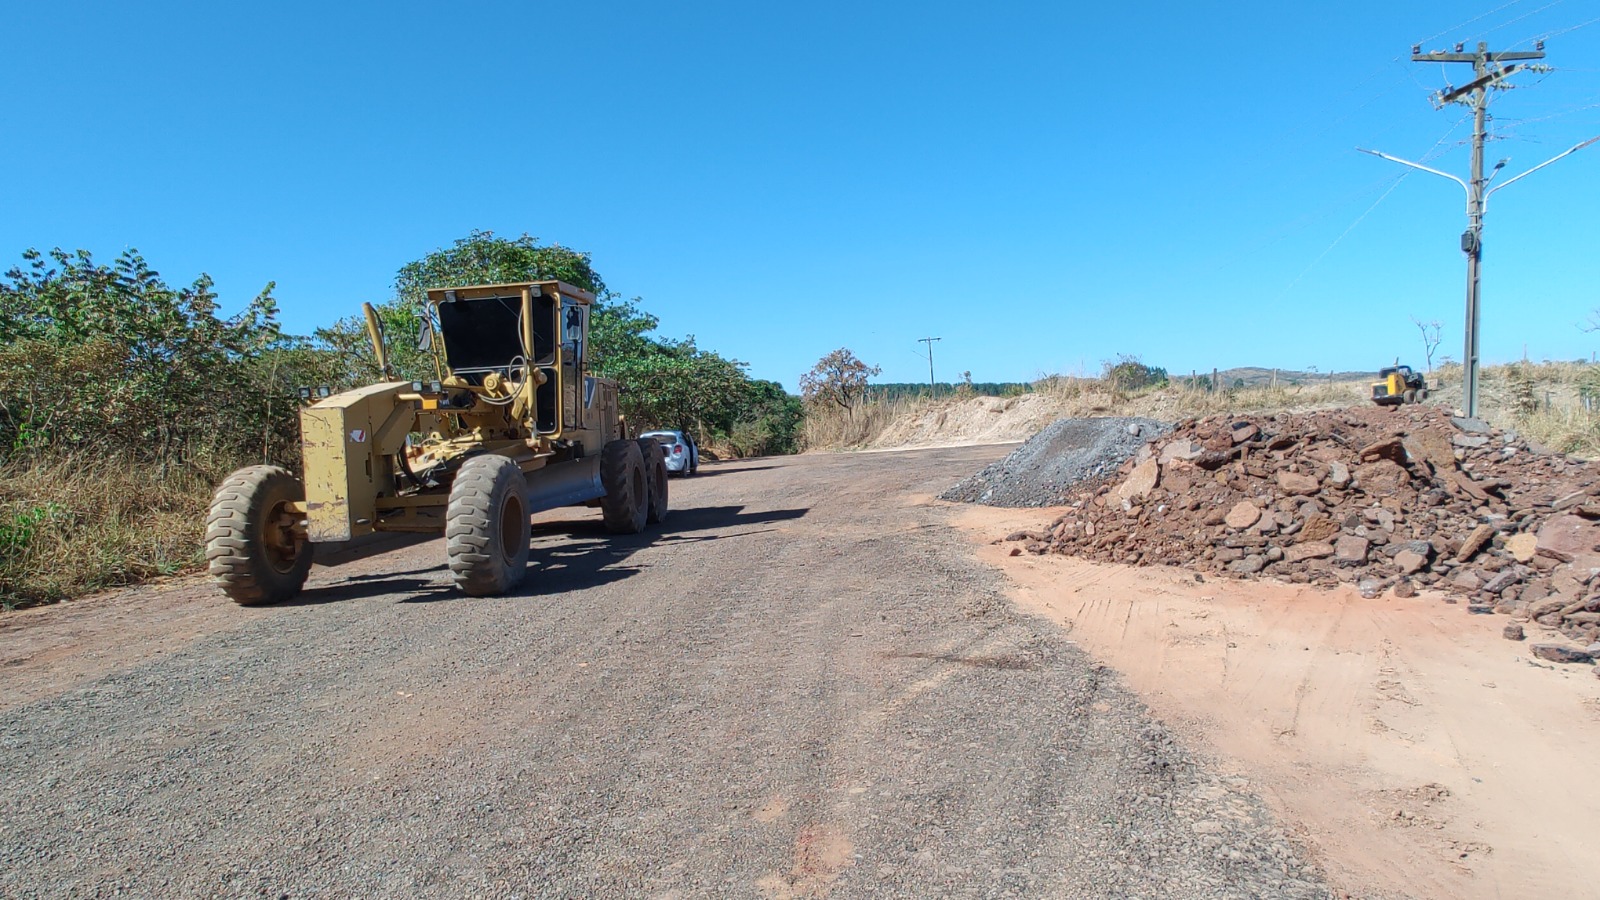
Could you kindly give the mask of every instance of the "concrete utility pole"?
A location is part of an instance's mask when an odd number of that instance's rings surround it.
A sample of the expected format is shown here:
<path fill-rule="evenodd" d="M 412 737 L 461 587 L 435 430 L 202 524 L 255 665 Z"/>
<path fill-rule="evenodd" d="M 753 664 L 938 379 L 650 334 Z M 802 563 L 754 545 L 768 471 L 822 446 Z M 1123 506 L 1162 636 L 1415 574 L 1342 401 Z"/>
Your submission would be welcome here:
<path fill-rule="evenodd" d="M 926 337 L 918 340 L 918 342 L 926 343 L 930 375 L 930 396 L 934 395 L 936 388 L 934 378 L 934 373 L 933 352 L 932 343 L 943 339 L 940 337 Z"/>
<path fill-rule="evenodd" d="M 1486 191 L 1487 184 L 1509 160 L 1501 159 L 1486 178 L 1483 169 L 1483 151 L 1487 136 L 1489 91 L 1508 89 L 1502 82 L 1513 74 L 1524 71 L 1549 71 L 1548 67 L 1516 62 L 1544 58 L 1544 41 L 1537 41 L 1534 51 L 1488 51 L 1486 43 L 1480 41 L 1474 53 L 1463 52 L 1464 44 L 1457 44 L 1453 52 L 1438 51 L 1422 52 L 1420 45 L 1412 46 L 1413 62 L 1444 63 L 1471 63 L 1475 71 L 1473 80 L 1459 87 L 1448 86 L 1433 96 L 1436 109 L 1451 103 L 1460 103 L 1473 109 L 1475 123 L 1472 149 L 1470 181 L 1420 164 L 1371 150 L 1357 149 L 1363 152 L 1456 181 L 1466 190 L 1468 227 L 1461 237 L 1461 248 L 1467 258 L 1467 275 L 1463 370 L 1463 406 L 1467 417 L 1477 416 L 1479 356 L 1480 276 L 1483 220 L 1488 196 L 1533 172 L 1595 142 L 1599 137 L 1588 140 Z"/>

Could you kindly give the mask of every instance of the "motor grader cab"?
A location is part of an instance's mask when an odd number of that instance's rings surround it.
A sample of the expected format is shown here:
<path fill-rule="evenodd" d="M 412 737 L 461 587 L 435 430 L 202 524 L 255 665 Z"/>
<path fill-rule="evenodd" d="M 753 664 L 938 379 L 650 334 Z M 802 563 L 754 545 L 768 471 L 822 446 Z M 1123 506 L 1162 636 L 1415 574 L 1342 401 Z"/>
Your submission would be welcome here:
<path fill-rule="evenodd" d="M 618 384 L 587 372 L 589 317 L 595 297 L 588 291 L 557 281 L 430 289 L 423 313 L 420 347 L 432 354 L 437 378 L 426 382 L 390 380 L 319 398 L 301 410 L 303 481 L 277 466 L 252 466 L 233 473 L 216 491 L 207 521 L 206 554 L 211 574 L 234 601 L 246 605 L 283 601 L 300 592 L 317 545 L 341 546 L 379 532 L 443 533 L 448 564 L 456 586 L 472 596 L 504 593 L 520 583 L 528 566 L 532 513 L 568 505 L 599 506 L 608 531 L 633 534 L 667 516 L 667 475 L 660 446 L 653 440 L 629 440 L 618 403 Z M 369 304 L 364 308 L 379 368 L 392 379 L 381 321 Z"/>
<path fill-rule="evenodd" d="M 1379 380 L 1371 385 L 1371 400 L 1381 406 L 1421 403 L 1428 398 L 1429 392 L 1424 376 L 1410 368 L 1397 362 L 1394 366 L 1382 368 L 1379 372 Z"/>

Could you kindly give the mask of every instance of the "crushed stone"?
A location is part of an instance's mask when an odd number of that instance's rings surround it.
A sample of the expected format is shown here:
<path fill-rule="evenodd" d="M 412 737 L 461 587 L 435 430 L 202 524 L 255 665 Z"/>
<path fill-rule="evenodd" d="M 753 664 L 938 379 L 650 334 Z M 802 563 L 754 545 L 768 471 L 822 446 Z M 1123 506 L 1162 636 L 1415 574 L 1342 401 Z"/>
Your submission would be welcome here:
<path fill-rule="evenodd" d="M 1133 417 L 1064 418 L 1049 425 L 1002 460 L 992 464 L 940 494 L 941 499 L 1002 507 L 1042 507 L 1062 504 L 1079 485 L 1116 474 L 1122 465 L 1148 444 L 1170 432 L 1172 425 L 1152 419 Z"/>

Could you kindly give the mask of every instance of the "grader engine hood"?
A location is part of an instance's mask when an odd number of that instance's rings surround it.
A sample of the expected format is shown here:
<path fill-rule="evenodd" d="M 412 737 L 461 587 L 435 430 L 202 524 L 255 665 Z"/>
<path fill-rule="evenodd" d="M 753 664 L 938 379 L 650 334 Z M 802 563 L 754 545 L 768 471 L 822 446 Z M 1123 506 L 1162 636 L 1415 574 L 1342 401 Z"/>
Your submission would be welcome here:
<path fill-rule="evenodd" d="M 308 533 L 313 542 L 343 541 L 372 531 L 379 492 L 393 492 L 392 476 L 382 457 L 403 451 L 405 438 L 415 422 L 416 408 L 412 403 L 399 401 L 399 394 L 410 389 L 410 382 L 395 382 L 372 385 L 335 395 L 301 411 Z"/>

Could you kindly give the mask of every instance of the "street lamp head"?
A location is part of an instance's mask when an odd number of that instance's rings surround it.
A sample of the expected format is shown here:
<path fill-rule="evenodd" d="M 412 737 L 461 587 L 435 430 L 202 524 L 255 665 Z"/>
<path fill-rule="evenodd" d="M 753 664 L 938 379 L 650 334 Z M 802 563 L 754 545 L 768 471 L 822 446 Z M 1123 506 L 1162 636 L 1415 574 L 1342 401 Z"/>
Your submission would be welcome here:
<path fill-rule="evenodd" d="M 1493 168 L 1496 170 L 1502 169 L 1509 161 L 1509 158 L 1503 158 L 1497 162 Z"/>

